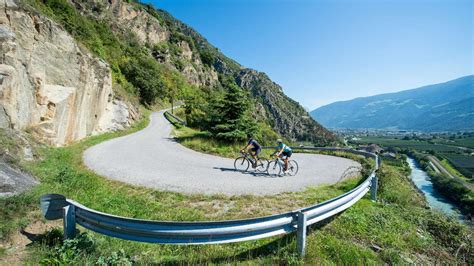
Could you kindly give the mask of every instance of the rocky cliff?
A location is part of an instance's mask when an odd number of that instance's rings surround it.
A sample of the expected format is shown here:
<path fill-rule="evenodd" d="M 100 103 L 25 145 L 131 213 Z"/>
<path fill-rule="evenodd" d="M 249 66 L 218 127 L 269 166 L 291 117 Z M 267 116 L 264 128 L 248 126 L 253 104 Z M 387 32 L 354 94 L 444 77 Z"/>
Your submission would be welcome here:
<path fill-rule="evenodd" d="M 40 139 L 52 145 L 64 145 L 96 133 L 126 127 L 136 118 L 137 112 L 132 106 L 115 98 L 112 88 L 111 72 L 107 63 L 92 55 L 78 44 L 70 35 L 57 24 L 33 11 L 24 9 L 20 3 L 12 0 L 0 0 L 0 128 L 12 128 L 18 130 L 29 130 Z"/>
<path fill-rule="evenodd" d="M 224 55 L 197 32 L 185 24 L 177 20 L 163 10 L 156 10 L 154 7 L 121 0 L 102 1 L 92 0 L 88 1 L 68 0 L 82 15 L 90 17 L 100 21 L 106 21 L 115 33 L 124 37 L 131 31 L 142 45 L 149 47 L 154 58 L 171 69 L 178 71 L 186 78 L 188 82 L 199 87 L 214 87 L 219 85 L 218 74 L 232 76 L 239 86 L 250 91 L 251 95 L 257 100 L 257 110 L 266 110 L 258 113 L 265 115 L 275 131 L 290 139 L 314 141 L 322 144 L 334 141 L 334 136 L 313 120 L 305 110 L 296 102 L 286 96 L 280 86 L 271 81 L 269 77 L 263 73 L 244 67 Z"/>
<path fill-rule="evenodd" d="M 177 36 L 173 29 L 166 24 L 159 14 L 153 7 L 143 8 L 139 5 L 127 1 L 115 0 L 106 1 L 96 0 L 83 1 L 79 0 L 68 0 L 82 15 L 92 17 L 100 21 L 107 21 L 111 29 L 120 35 L 127 36 L 129 32 L 143 45 L 151 48 L 154 57 L 161 63 L 172 69 L 179 71 L 187 80 L 190 83 L 197 86 L 206 86 L 210 87 L 214 85 L 218 82 L 218 75 L 214 67 L 203 64 L 200 56 L 191 42 Z"/>
<path fill-rule="evenodd" d="M 282 88 L 277 84 L 271 81 L 269 77 L 265 74 L 251 69 L 243 69 L 236 74 L 236 78 L 237 84 L 243 88 L 250 90 L 252 95 L 257 98 L 264 108 L 272 126 L 278 133 L 294 140 L 307 140 L 315 142 L 319 144 L 325 144 L 334 140 L 334 136 L 330 132 L 326 130 L 311 118 L 304 108 L 284 94 Z"/>
<path fill-rule="evenodd" d="M 162 10 L 132 1 L 110 0 L 54 0 L 45 2 L 33 0 L 0 0 L 2 7 L 0 23 L 1 55 L 0 73 L 3 78 L 0 90 L 0 127 L 9 127 L 17 129 L 31 129 L 36 135 L 52 144 L 62 145 L 95 133 L 127 126 L 135 116 L 136 111 L 128 104 L 115 98 L 111 83 L 123 88 L 115 91 L 129 92 L 132 97 L 140 97 L 136 87 L 131 86 L 129 78 L 123 75 L 127 60 L 132 60 L 142 52 L 168 70 L 155 75 L 173 75 L 178 72 L 190 84 L 196 88 L 211 90 L 222 87 L 219 76 L 232 77 L 239 86 L 249 91 L 256 101 L 258 114 L 271 125 L 274 130 L 289 139 L 310 141 L 325 144 L 336 141 L 334 136 L 312 119 L 302 107 L 284 94 L 282 88 L 263 73 L 244 67 L 224 55 L 197 32 Z M 162 100 L 168 97 L 165 90 L 160 92 Z M 62 26 L 38 14 L 38 12 L 53 19 Z"/>

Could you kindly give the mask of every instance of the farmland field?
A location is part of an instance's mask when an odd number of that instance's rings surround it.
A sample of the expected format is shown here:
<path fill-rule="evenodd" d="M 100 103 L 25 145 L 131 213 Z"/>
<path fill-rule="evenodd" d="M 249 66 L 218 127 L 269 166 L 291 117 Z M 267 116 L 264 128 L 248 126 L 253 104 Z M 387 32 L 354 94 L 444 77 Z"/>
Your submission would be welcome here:
<path fill-rule="evenodd" d="M 437 143 L 442 144 L 457 146 L 465 147 L 474 149 L 474 137 L 466 137 L 464 138 L 458 138 L 453 140 L 447 139 L 438 139 L 432 140 Z"/>
<path fill-rule="evenodd" d="M 383 147 L 387 147 L 416 150 L 422 152 L 432 151 L 446 159 L 456 170 L 468 179 L 473 180 L 474 174 L 474 156 L 469 155 L 466 150 L 458 147 L 458 146 L 469 147 L 474 147 L 474 137 L 469 137 L 451 140 L 452 139 L 444 138 L 434 139 L 431 143 L 425 140 L 415 140 L 411 139 L 407 140 L 403 139 L 397 139 L 393 137 L 383 136 L 368 136 L 366 137 L 361 137 L 361 139 L 355 142 L 359 144 L 369 144 L 374 143 Z"/>
<path fill-rule="evenodd" d="M 402 149 L 406 148 L 407 149 L 413 149 L 421 151 L 429 151 L 431 150 L 437 152 L 458 152 L 462 150 L 454 146 L 442 144 L 432 143 L 427 142 L 429 141 L 420 140 L 422 141 L 416 140 L 409 140 L 397 139 L 386 137 L 380 137 L 370 136 L 368 137 L 362 137 L 361 140 L 358 140 L 357 143 L 364 144 L 368 144 L 375 143 L 382 146 L 387 147 L 397 147 Z"/>
<path fill-rule="evenodd" d="M 455 168 L 465 176 L 472 179 L 474 175 L 474 156 L 452 153 L 442 153 L 441 156 L 442 156 L 448 160 Z"/>

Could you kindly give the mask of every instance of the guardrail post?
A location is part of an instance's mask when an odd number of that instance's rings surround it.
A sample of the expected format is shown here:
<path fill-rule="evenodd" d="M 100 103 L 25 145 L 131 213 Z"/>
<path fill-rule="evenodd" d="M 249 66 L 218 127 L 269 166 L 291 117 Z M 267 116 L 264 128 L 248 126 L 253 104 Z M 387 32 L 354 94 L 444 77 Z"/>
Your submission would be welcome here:
<path fill-rule="evenodd" d="M 305 255 L 306 241 L 306 232 L 307 228 L 306 223 L 306 215 L 302 212 L 301 211 L 297 213 L 297 248 L 299 255 L 303 257 Z"/>
<path fill-rule="evenodd" d="M 376 200 L 377 202 L 377 195 L 378 183 L 378 179 L 376 175 L 375 175 L 372 177 L 370 191 L 371 189 L 371 200 L 375 202 Z"/>
<path fill-rule="evenodd" d="M 64 232 L 64 238 L 66 239 L 70 239 L 75 237 L 76 231 L 75 207 L 74 205 L 68 205 L 63 208 L 64 214 L 63 222 Z"/>

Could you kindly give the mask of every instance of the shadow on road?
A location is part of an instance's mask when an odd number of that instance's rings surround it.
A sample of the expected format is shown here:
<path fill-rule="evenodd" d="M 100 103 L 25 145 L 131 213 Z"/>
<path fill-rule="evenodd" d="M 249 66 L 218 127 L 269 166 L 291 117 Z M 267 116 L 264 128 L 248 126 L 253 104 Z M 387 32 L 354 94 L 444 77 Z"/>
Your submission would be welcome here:
<path fill-rule="evenodd" d="M 254 171 L 243 171 L 237 170 L 234 168 L 219 167 L 215 167 L 212 169 L 222 170 L 220 171 L 227 172 L 240 172 L 240 173 L 254 176 L 267 178 L 271 178 L 282 177 L 279 175 L 270 175 L 266 173 L 262 173 Z"/>

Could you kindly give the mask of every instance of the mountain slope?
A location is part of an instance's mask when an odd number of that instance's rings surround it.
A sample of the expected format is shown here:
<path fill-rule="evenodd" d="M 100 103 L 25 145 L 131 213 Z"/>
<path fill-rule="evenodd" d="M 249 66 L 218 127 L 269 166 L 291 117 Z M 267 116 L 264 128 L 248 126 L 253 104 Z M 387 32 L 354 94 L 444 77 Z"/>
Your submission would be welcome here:
<path fill-rule="evenodd" d="M 443 131 L 474 130 L 474 76 L 467 76 L 447 82 L 399 92 L 359 98 L 347 101 L 337 102 L 321 107 L 311 112 L 312 117 L 318 120 L 325 126 L 335 128 L 362 128 L 385 129 L 421 130 L 430 131 Z"/>
<path fill-rule="evenodd" d="M 123 92 L 140 97 L 147 95 L 156 96 L 163 101 L 175 97 L 175 84 L 183 84 L 181 76 L 190 87 L 184 91 L 198 89 L 206 92 L 222 89 L 221 78 L 232 78 L 239 86 L 248 91 L 255 101 L 259 116 L 270 125 L 276 132 L 289 139 L 310 141 L 325 144 L 336 141 L 333 135 L 310 117 L 303 107 L 285 95 L 281 87 L 269 79 L 267 75 L 244 67 L 224 55 L 195 30 L 174 18 L 167 12 L 156 9 L 152 6 L 131 1 L 67 0 L 22 0 L 27 4 L 58 22 L 80 42 L 110 65 L 116 91 Z M 157 70 L 155 82 L 149 78 L 142 78 L 137 82 L 129 77 L 129 72 L 134 74 L 143 72 L 143 63 Z M 166 87 L 150 94 L 141 90 L 140 84 L 158 86 Z M 135 63 L 136 69 L 126 67 Z M 145 103 L 153 103 L 153 99 L 148 99 Z"/>

